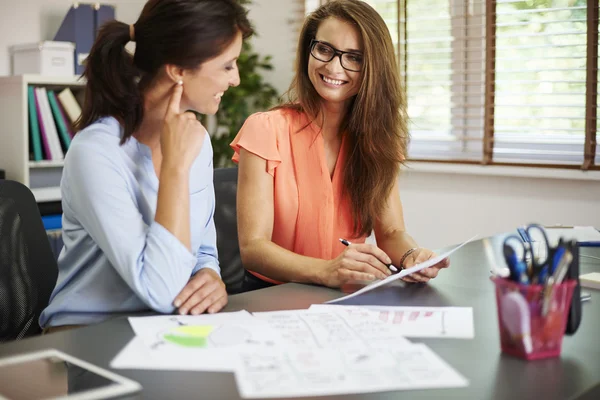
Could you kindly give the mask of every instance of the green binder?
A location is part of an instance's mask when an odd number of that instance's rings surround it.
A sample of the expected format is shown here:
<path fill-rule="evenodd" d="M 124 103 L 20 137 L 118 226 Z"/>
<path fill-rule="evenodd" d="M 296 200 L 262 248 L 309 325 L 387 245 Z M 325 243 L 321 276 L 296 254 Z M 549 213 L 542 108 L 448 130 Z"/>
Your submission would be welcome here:
<path fill-rule="evenodd" d="M 39 127 L 35 101 L 34 88 L 33 86 L 28 86 L 28 109 L 30 130 L 30 139 L 32 144 L 33 150 L 34 161 L 39 161 L 43 160 L 40 131 Z"/>
<path fill-rule="evenodd" d="M 65 152 L 70 147 L 71 139 L 59 108 L 55 94 L 53 90 L 48 90 L 47 94 L 51 110 L 61 139 L 63 143 Z"/>

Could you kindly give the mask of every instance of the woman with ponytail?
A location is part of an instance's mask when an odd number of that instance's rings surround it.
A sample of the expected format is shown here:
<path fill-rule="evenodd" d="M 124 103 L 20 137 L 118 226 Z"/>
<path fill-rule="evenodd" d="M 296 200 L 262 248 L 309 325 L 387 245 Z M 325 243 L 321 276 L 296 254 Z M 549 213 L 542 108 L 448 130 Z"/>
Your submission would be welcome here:
<path fill-rule="evenodd" d="M 66 156 L 61 184 L 63 215 L 63 249 L 58 260 L 59 276 L 49 304 L 40 317 L 40 325 L 48 330 L 99 322 L 113 315 L 151 309 L 163 313 L 195 314 L 218 311 L 228 302 L 225 287 L 220 277 L 213 218 L 214 204 L 212 149 L 208 134 L 194 113 L 216 114 L 221 97 L 228 88 L 240 84 L 236 63 L 243 40 L 252 34 L 246 11 L 236 0 L 149 0 L 135 24 L 129 25 L 114 20 L 102 26 L 86 62 L 85 77 L 87 81 L 82 115 L 77 124 L 78 131 Z M 136 43 L 133 56 L 124 48 L 130 40 Z"/>
<path fill-rule="evenodd" d="M 245 289 L 249 290 L 283 282 L 303 282 L 338 287 L 352 280 L 365 281 L 384 278 L 394 272 L 427 260 L 435 256 L 431 250 L 420 248 L 406 231 L 398 184 L 398 174 L 406 155 L 408 140 L 406 105 L 391 37 L 383 19 L 371 6 L 360 0 L 332 0 L 308 16 L 301 31 L 296 60 L 296 75 L 290 89 L 290 102 L 268 112 L 255 114 L 248 119 L 233 142 L 234 160 L 239 163 L 238 193 L 238 223 L 241 257 L 246 270 Z M 410 282 L 425 282 L 437 275 L 439 270 L 448 266 L 448 259 L 434 266 L 403 278 Z M 365 244 L 365 239 L 374 230 L 377 245 Z"/>

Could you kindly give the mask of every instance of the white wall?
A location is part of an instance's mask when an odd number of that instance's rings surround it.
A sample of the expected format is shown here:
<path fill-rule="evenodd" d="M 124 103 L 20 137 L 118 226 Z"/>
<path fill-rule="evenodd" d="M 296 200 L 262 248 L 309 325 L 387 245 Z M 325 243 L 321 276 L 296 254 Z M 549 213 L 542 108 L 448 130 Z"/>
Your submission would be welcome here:
<path fill-rule="evenodd" d="M 558 224 L 569 225 L 592 225 L 600 228 L 600 181 L 475 175 L 455 173 L 407 171 L 403 173 L 400 179 L 401 193 L 408 230 L 421 246 L 437 248 L 453 244 L 469 238 L 476 234 L 483 237 L 501 232 L 514 231 L 517 226 L 532 222 L 550 225 Z"/>
<path fill-rule="evenodd" d="M 259 35 L 253 39 L 257 51 L 264 55 L 270 54 L 274 57 L 273 62 L 275 70 L 265 75 L 266 79 L 275 86 L 280 93 L 284 92 L 287 88 L 291 79 L 296 38 L 296 25 L 293 21 L 298 12 L 295 0 L 254 0 L 249 14 Z M 70 6 L 74 0 L 0 0 L 0 75 L 10 75 L 10 62 L 9 47 L 16 44 L 32 43 L 53 38 Z M 109 0 L 104 3 L 116 5 L 116 18 L 127 23 L 135 22 L 146 0 Z"/>

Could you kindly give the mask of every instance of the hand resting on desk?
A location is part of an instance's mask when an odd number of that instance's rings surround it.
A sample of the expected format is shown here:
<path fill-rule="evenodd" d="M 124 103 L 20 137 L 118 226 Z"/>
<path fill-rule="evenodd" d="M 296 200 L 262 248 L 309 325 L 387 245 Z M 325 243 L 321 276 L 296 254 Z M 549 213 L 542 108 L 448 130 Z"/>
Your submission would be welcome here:
<path fill-rule="evenodd" d="M 215 313 L 221 310 L 227 303 L 228 299 L 225 285 L 218 274 L 213 270 L 208 267 L 197 272 L 189 281 L 176 298 L 173 304 L 177 307 L 179 314 L 184 315 L 188 314 L 197 315 L 206 312 L 211 313 Z"/>

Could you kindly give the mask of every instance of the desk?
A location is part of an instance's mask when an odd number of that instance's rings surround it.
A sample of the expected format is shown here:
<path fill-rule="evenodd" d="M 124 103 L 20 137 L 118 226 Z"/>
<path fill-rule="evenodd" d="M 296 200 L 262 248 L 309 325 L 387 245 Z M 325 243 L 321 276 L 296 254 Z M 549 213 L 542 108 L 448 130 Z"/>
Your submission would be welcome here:
<path fill-rule="evenodd" d="M 578 399 L 584 391 L 600 382 L 600 292 L 591 290 L 592 300 L 583 304 L 583 321 L 576 336 L 564 338 L 562 358 L 527 362 L 501 354 L 500 350 L 493 283 L 489 279 L 490 262 L 481 240 L 469 244 L 451 257 L 451 267 L 428 285 L 411 285 L 381 288 L 349 300 L 346 304 L 367 304 L 421 306 L 472 306 L 474 311 L 475 340 L 447 339 L 413 339 L 425 343 L 469 380 L 470 384 L 467 388 L 379 393 L 349 396 L 329 396 L 322 399 L 511 399 Z M 106 368 L 115 355 L 128 343 L 133 334 L 126 318 L 120 317 L 95 326 L 33 338 L 0 346 L 0 357 L 18 353 L 52 347 Z M 233 373 L 115 370 L 121 374 L 137 381 L 145 388 L 141 396 L 146 399 L 239 399 Z M 340 292 L 326 288 L 296 284 L 288 284 L 252 292 L 231 296 L 226 311 L 246 310 L 257 311 L 303 308 L 338 297 Z M 581 273 L 600 271 L 600 260 L 581 258 Z M 582 248 L 582 254 L 600 256 L 600 249 Z M 490 239 L 495 249 L 499 249 L 503 234 Z"/>

